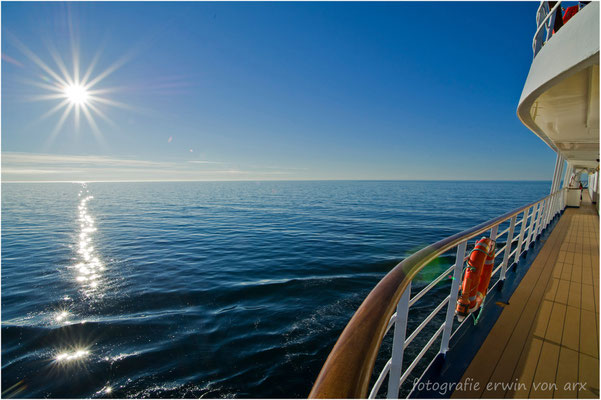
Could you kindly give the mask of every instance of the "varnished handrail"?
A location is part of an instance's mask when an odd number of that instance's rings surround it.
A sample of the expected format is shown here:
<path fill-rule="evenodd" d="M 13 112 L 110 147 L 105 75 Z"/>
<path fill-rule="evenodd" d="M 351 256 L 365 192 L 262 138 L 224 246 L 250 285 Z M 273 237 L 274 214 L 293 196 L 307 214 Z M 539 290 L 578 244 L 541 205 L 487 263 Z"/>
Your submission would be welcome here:
<path fill-rule="evenodd" d="M 318 376 L 308 398 L 367 398 L 370 380 L 377 355 L 389 321 L 403 293 L 413 279 L 426 265 L 445 252 L 455 247 L 460 243 L 484 232 L 563 190 L 554 193 L 469 229 L 446 238 L 424 248 L 397 264 L 376 286 L 369 294 L 355 313 L 345 328 L 331 351 Z"/>

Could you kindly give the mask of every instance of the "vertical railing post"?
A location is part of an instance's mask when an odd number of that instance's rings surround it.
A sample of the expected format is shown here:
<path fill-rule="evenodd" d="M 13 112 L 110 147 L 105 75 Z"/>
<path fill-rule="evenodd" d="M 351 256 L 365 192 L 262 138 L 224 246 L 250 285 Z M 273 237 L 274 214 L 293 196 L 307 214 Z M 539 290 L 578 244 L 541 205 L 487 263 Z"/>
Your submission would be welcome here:
<path fill-rule="evenodd" d="M 557 213 L 559 209 L 560 203 L 560 197 L 561 179 L 565 164 L 565 158 L 561 155 L 560 162 L 558 169 L 557 178 L 555 183 L 555 187 L 553 188 L 554 196 L 552 215 L 549 219 L 549 222 L 554 218 Z"/>
<path fill-rule="evenodd" d="M 560 185 L 561 175 L 563 171 L 564 165 L 564 160 L 563 156 L 558 153 L 556 158 L 556 162 L 554 172 L 551 189 L 550 192 L 551 196 L 550 201 L 550 205 L 547 210 L 545 217 L 543 229 L 546 228 L 555 214 L 557 199 L 556 193 Z"/>
<path fill-rule="evenodd" d="M 398 398 L 403 357 L 406 334 L 411 287 L 411 281 L 403 293 L 399 302 L 397 305 L 397 318 L 395 323 L 393 341 L 391 364 L 389 375 L 387 398 Z"/>
<path fill-rule="evenodd" d="M 546 228 L 549 214 L 550 214 L 552 206 L 552 202 L 553 196 L 550 196 L 547 200 L 546 206 L 542 218 L 539 228 L 539 232 L 541 232 Z"/>
<path fill-rule="evenodd" d="M 500 280 L 505 280 L 506 275 L 506 271 L 508 266 L 509 257 L 511 252 L 511 248 L 513 237 L 515 227 L 517 218 L 517 215 L 514 215 L 511 219 L 508 233 L 506 243 L 501 269 Z"/>
<path fill-rule="evenodd" d="M 554 214 L 556 196 L 554 193 L 550 198 L 550 205 L 548 209 L 547 216 L 546 214 L 543 229 L 547 227 L 551 220 Z"/>
<path fill-rule="evenodd" d="M 534 206 L 530 220 L 527 239 L 525 243 L 524 249 L 528 251 L 532 238 L 533 229 L 537 218 L 536 217 L 540 206 L 540 202 Z"/>
<path fill-rule="evenodd" d="M 542 203 L 541 208 L 541 212 L 538 213 L 538 220 L 536 223 L 536 230 L 534 231 L 536 234 L 533 239 L 535 241 L 538 236 L 541 233 L 543 225 L 543 218 L 547 211 L 547 208 L 549 208 L 549 200 L 547 197 Z"/>
<path fill-rule="evenodd" d="M 547 225 L 550 223 L 557 214 L 559 206 L 559 192 L 557 192 L 553 195 L 552 208 L 550 215 L 548 219 Z"/>
<path fill-rule="evenodd" d="M 448 350 L 449 343 L 453 325 L 458 294 L 463 268 L 467 244 L 467 239 L 458 245 L 457 249 L 456 258 L 450 296 L 445 319 L 441 342 L 440 353 L 444 355 Z"/>
<path fill-rule="evenodd" d="M 553 212 L 554 200 L 554 195 L 550 195 L 548 199 L 548 205 L 546 208 L 543 219 L 541 231 L 545 229 L 547 226 L 550 220 L 551 216 Z"/>
<path fill-rule="evenodd" d="M 565 210 L 566 206 L 566 188 L 561 188 L 561 191 L 559 195 L 559 202 L 560 200 L 559 206 L 559 210 L 557 211 L 561 211 Z"/>
<path fill-rule="evenodd" d="M 533 40 L 533 46 L 534 58 L 542 47 L 543 43 L 545 39 L 546 31 L 542 29 L 538 30 L 542 22 L 548 13 L 549 9 L 547 1 L 542 1 L 537 11 L 536 18 L 537 32 L 538 32 L 535 36 Z"/>
<path fill-rule="evenodd" d="M 537 206 L 535 209 L 535 214 L 532 216 L 530 224 L 529 233 L 528 244 L 526 248 L 529 249 L 530 245 L 533 241 L 533 236 L 537 220 L 538 220 L 538 216 L 540 212 L 540 207 L 542 206 L 542 202 L 538 202 Z"/>
<path fill-rule="evenodd" d="M 552 202 L 553 196 L 549 196 L 545 204 L 545 211 L 542 217 L 541 223 L 539 229 L 539 233 L 540 233 L 545 229 L 546 225 L 546 221 L 549 213 L 552 206 Z"/>
<path fill-rule="evenodd" d="M 556 15 L 557 15 L 555 11 L 553 11 L 553 13 L 547 21 L 546 32 L 545 42 L 549 40 L 551 38 L 555 22 Z M 549 7 L 550 12 L 553 7 L 549 6 Z"/>
<path fill-rule="evenodd" d="M 545 206 L 545 202 L 541 200 L 534 222 L 534 226 L 532 229 L 532 236 L 530 236 L 530 243 L 532 243 L 536 242 L 536 235 L 538 235 L 538 228 L 540 225 L 539 223 L 541 214 L 543 213 L 543 209 Z"/>
<path fill-rule="evenodd" d="M 528 216 L 529 218 L 529 213 L 532 208 L 532 206 L 524 211 L 520 231 L 516 253 L 514 258 L 514 262 L 517 263 L 519 260 L 521 254 L 521 250 L 524 239 Z"/>
<path fill-rule="evenodd" d="M 566 190 L 564 192 L 562 196 L 563 205 L 562 203 L 562 209 L 565 209 L 567 205 L 567 198 L 566 200 L 568 190 L 570 186 L 574 169 L 574 167 L 568 162 L 566 170 L 564 177 L 564 181 L 563 185 Z"/>
<path fill-rule="evenodd" d="M 495 226 L 491 228 L 490 238 L 491 240 L 496 241 L 498 229 L 498 225 L 495 225 Z"/>
<path fill-rule="evenodd" d="M 520 234 L 519 245 L 519 252 L 523 251 L 521 250 L 526 246 L 523 246 L 527 240 L 528 225 L 528 221 L 532 216 L 530 215 L 534 212 L 534 207 L 530 206 L 527 211 L 526 209 L 524 216 L 523 217 L 521 230 Z"/>
<path fill-rule="evenodd" d="M 543 229 L 543 221 L 547 212 L 547 210 L 549 207 L 549 201 L 552 200 L 548 198 L 544 200 L 543 201 L 543 211 L 540 215 L 538 219 L 538 224 L 536 228 L 536 236 L 540 235 Z"/>
<path fill-rule="evenodd" d="M 537 213 L 533 221 L 533 224 L 530 238 L 529 245 L 536 241 L 536 236 L 538 227 L 538 223 L 543 207 L 543 201 L 539 201 L 539 206 L 537 210 Z"/>
<path fill-rule="evenodd" d="M 568 161 L 565 173 L 563 179 L 563 187 L 565 188 L 569 188 L 570 181 L 571 179 L 571 175 L 573 168 L 569 162 Z M 565 197 L 564 199 L 564 206 L 565 204 Z"/>
<path fill-rule="evenodd" d="M 545 218 L 543 222 L 543 226 L 542 230 L 544 230 L 548 225 L 550 221 L 553 214 L 554 205 L 555 195 L 551 195 L 549 199 L 549 206 L 545 215 Z"/>
<path fill-rule="evenodd" d="M 559 211 L 563 211 L 566 207 L 566 188 L 562 186 L 561 191 L 559 194 Z"/>

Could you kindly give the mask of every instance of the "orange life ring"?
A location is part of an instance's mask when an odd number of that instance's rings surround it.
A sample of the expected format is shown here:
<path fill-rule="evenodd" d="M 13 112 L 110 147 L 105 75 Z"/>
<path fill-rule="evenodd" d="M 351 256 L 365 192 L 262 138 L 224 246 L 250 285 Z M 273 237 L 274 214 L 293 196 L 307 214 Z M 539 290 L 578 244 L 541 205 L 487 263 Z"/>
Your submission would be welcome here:
<path fill-rule="evenodd" d="M 489 238 L 482 237 L 476 244 L 469 257 L 468 266 L 464 275 L 461 291 L 461 295 L 457 301 L 456 312 L 460 321 L 480 307 L 487 292 L 494 265 L 495 251 L 495 242 Z"/>

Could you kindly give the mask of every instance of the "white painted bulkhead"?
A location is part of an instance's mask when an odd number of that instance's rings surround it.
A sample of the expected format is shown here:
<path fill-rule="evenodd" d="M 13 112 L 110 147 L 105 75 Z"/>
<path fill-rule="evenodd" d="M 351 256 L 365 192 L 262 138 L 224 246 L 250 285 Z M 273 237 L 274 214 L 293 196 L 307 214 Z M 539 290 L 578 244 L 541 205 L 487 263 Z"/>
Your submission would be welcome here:
<path fill-rule="evenodd" d="M 573 168 L 584 168 L 591 172 L 599 167 L 599 2 L 591 2 L 570 19 L 560 30 L 551 37 L 534 58 L 519 103 L 517 113 L 521 121 L 567 161 Z"/>

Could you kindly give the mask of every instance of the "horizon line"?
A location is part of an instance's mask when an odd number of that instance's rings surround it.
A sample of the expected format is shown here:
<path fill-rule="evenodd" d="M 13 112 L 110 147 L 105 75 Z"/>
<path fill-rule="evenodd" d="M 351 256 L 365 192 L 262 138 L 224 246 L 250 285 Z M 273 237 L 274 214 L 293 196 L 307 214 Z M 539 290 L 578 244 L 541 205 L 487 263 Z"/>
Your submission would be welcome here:
<path fill-rule="evenodd" d="M 250 179 L 228 180 L 187 180 L 189 179 L 179 180 L 174 180 L 47 180 L 17 181 L 7 180 L 9 181 L 2 180 L 0 183 L 139 183 L 192 182 L 335 182 L 339 181 L 358 182 L 364 181 L 373 182 L 415 182 L 419 181 L 440 182 L 459 182 L 457 181 L 479 182 L 550 182 L 552 179 Z"/>

